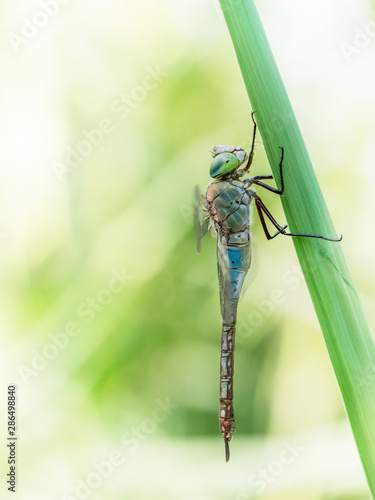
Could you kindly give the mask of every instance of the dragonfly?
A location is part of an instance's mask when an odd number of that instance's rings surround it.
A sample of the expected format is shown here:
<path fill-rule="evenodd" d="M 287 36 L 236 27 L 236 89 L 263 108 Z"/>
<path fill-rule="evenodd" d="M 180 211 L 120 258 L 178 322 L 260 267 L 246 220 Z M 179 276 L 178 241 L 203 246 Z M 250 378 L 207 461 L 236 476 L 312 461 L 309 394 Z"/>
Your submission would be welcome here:
<path fill-rule="evenodd" d="M 213 150 L 213 158 L 210 168 L 210 176 L 214 179 L 209 185 L 205 196 L 200 194 L 197 187 L 195 193 L 195 213 L 197 237 L 197 247 L 199 252 L 202 238 L 211 227 L 216 231 L 217 241 L 217 260 L 222 326 L 220 369 L 220 390 L 219 427 L 225 443 L 225 458 L 228 463 L 230 456 L 229 442 L 232 438 L 234 430 L 233 387 L 235 333 L 238 303 L 245 278 L 250 267 L 251 259 L 250 205 L 254 202 L 266 239 L 270 240 L 281 234 L 285 236 L 313 238 L 336 242 L 341 241 L 342 237 L 336 239 L 314 234 L 287 232 L 287 225 L 282 226 L 276 221 L 259 196 L 250 186 L 258 186 L 278 195 L 284 195 L 283 163 L 284 157 L 284 148 L 280 146 L 281 154 L 279 165 L 281 189 L 270 186 L 263 181 L 273 179 L 273 175 L 261 175 L 245 178 L 253 161 L 257 125 L 252 111 L 253 130 L 251 150 L 248 155 L 243 148 L 223 145 L 216 145 Z M 266 219 L 278 230 L 271 235 L 266 223 Z"/>

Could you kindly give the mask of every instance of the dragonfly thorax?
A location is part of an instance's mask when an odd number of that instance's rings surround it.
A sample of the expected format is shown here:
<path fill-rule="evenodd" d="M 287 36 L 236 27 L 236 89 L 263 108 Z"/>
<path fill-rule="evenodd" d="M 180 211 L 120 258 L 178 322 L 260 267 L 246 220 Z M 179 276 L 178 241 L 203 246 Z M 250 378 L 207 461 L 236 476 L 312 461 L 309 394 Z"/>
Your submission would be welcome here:
<path fill-rule="evenodd" d="M 249 225 L 250 205 L 254 192 L 245 188 L 247 184 L 241 181 L 231 180 L 219 180 L 211 183 L 207 190 L 206 196 L 208 211 L 221 235 L 228 235 L 239 232 L 249 230 Z"/>

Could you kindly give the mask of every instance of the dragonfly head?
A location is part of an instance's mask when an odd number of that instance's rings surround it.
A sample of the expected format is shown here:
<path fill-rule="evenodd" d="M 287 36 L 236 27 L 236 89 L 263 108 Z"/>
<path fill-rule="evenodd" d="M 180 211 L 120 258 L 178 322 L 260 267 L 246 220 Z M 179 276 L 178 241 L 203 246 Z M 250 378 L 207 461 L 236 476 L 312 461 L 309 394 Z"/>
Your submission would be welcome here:
<path fill-rule="evenodd" d="M 214 178 L 220 178 L 238 169 L 241 164 L 247 159 L 247 154 L 243 149 L 239 148 L 234 148 L 230 146 L 219 145 L 214 147 L 213 151 L 214 157 L 210 167 L 210 176 Z"/>

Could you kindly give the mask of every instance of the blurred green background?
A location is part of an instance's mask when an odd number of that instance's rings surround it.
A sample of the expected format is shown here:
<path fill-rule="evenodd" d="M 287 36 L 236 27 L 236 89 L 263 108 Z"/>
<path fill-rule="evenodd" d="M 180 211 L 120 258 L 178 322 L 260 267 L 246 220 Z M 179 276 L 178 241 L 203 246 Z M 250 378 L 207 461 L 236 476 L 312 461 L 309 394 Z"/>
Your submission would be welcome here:
<path fill-rule="evenodd" d="M 235 375 L 236 433 L 233 440 L 231 462 L 224 464 L 224 447 L 217 422 L 220 334 L 220 319 L 214 239 L 206 235 L 200 255 L 196 252 L 191 203 L 194 185 L 204 191 L 209 181 L 210 150 L 216 143 L 251 147 L 250 107 L 217 0 L 122 1 L 116 0 L 30 1 L 2 2 L 1 162 L 0 181 L 1 350 L 2 404 L 5 409 L 7 384 L 18 384 L 18 494 L 21 499 L 172 499 L 363 500 L 369 498 L 364 476 L 314 311 L 299 269 L 292 242 L 286 237 L 268 243 L 255 216 L 253 221 L 254 257 L 239 309 Z M 342 245 L 371 326 L 374 322 L 375 235 L 372 230 L 375 201 L 374 83 L 375 23 L 366 2 L 308 2 L 264 0 L 256 2 L 338 233 L 344 235 Z M 6 410 L 2 411 L 1 488 L 6 492 Z M 259 135 L 252 174 L 270 173 Z M 281 223 L 285 220 L 277 196 L 261 192 L 263 201 Z"/>

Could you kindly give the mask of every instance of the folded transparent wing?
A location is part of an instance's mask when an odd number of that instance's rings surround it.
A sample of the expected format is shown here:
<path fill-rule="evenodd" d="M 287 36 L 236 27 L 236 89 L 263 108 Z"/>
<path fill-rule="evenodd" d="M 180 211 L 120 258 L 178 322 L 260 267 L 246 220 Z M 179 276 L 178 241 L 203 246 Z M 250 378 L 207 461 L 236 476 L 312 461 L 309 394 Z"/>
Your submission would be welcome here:
<path fill-rule="evenodd" d="M 199 191 L 197 185 L 194 190 L 193 196 L 194 216 L 194 221 L 196 233 L 197 243 L 197 250 L 200 251 L 201 245 L 201 240 L 208 230 L 210 226 L 211 219 L 209 214 L 207 210 L 207 202 L 205 198 Z"/>

